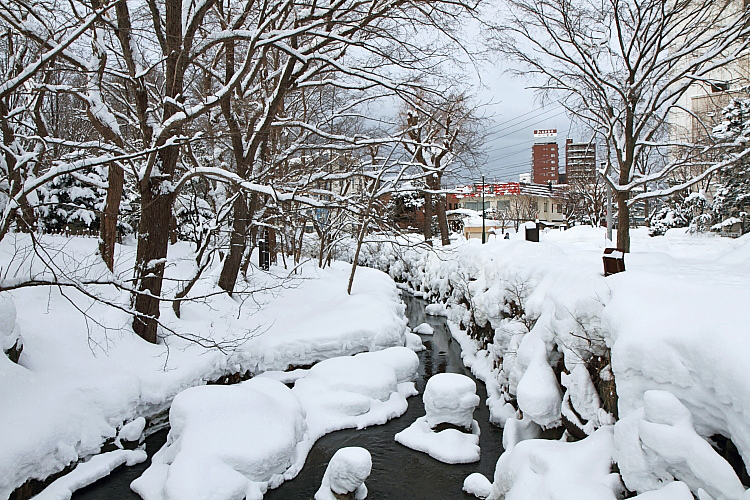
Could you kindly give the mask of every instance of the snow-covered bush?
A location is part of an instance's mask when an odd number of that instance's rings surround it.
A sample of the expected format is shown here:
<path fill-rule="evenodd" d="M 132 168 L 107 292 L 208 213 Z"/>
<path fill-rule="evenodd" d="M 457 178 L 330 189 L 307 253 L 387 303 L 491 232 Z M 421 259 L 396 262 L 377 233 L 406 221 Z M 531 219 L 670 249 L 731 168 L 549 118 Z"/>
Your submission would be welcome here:
<path fill-rule="evenodd" d="M 93 168 L 75 176 L 68 174 L 56 177 L 41 189 L 40 221 L 46 230 L 58 232 L 64 230 L 67 226 L 92 230 L 98 229 L 99 221 L 99 213 L 103 208 L 106 195 L 106 187 L 107 174 L 105 168 Z"/>

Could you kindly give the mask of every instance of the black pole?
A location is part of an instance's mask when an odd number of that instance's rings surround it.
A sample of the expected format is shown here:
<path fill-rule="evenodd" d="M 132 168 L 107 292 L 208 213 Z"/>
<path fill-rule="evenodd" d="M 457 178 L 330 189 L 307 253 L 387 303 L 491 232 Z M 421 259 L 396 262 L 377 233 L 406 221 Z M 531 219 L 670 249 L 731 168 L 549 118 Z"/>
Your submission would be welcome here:
<path fill-rule="evenodd" d="M 482 179 L 482 241 L 483 245 L 486 241 L 485 230 L 485 193 L 484 195 L 485 189 L 485 179 L 483 174 Z"/>

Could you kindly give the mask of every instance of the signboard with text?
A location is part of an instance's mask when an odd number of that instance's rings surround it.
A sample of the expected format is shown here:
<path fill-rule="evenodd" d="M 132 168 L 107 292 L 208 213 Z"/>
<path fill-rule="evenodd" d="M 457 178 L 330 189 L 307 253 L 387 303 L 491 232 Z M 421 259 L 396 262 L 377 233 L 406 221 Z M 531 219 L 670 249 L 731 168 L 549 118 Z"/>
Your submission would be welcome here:
<path fill-rule="evenodd" d="M 543 129 L 539 130 L 534 130 L 533 133 L 534 138 L 553 138 L 557 137 L 557 130 L 555 129 Z"/>

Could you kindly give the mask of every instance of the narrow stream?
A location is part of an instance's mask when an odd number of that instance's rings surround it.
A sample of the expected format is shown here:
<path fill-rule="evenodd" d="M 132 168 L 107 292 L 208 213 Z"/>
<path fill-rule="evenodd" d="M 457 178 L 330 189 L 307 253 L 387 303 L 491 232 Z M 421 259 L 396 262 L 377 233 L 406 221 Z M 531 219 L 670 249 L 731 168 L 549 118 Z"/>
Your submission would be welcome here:
<path fill-rule="evenodd" d="M 426 322 L 434 328 L 434 336 L 421 336 L 427 350 L 418 353 L 421 362 L 416 386 L 420 394 L 410 398 L 407 412 L 401 417 L 380 426 L 375 426 L 362 430 L 351 429 L 331 433 L 318 440 L 313 447 L 301 472 L 294 480 L 284 483 L 277 489 L 268 491 L 264 498 L 268 500 L 308 500 L 313 498 L 330 458 L 340 447 L 351 446 L 365 447 L 371 453 L 373 462 L 372 472 L 366 483 L 369 491 L 368 500 L 402 500 L 470 499 L 475 498 L 462 492 L 463 478 L 474 472 L 481 472 L 491 480 L 497 460 L 502 452 L 502 430 L 489 424 L 489 412 L 484 402 L 487 396 L 484 384 L 477 382 L 477 390 L 482 402 L 473 415 L 481 429 L 480 441 L 481 457 L 479 462 L 472 464 L 449 465 L 438 461 L 423 453 L 412 450 L 395 442 L 394 435 L 407 427 L 415 420 L 425 414 L 422 396 L 426 382 L 433 374 L 447 372 L 471 375 L 470 371 L 462 365 L 458 343 L 453 341 L 443 318 L 426 316 L 424 310 L 427 302 L 404 293 L 410 327 Z M 106 478 L 74 494 L 72 500 L 139 499 L 129 488 L 130 482 L 141 475 L 151 460 L 142 464 L 119 469 Z M 166 441 L 168 430 L 162 430 L 146 439 L 146 446 L 149 457 Z"/>

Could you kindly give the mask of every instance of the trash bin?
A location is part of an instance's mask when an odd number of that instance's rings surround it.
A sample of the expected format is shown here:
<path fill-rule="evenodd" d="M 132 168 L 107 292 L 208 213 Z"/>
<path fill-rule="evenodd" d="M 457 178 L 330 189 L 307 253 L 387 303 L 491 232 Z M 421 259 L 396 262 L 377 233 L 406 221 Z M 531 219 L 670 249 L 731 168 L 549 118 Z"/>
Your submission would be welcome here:
<path fill-rule="evenodd" d="M 624 250 L 617 248 L 605 248 L 603 256 L 604 275 L 607 276 L 625 271 L 624 256 Z"/>
<path fill-rule="evenodd" d="M 526 241 L 539 242 L 539 228 L 534 228 L 526 227 L 525 230 L 525 237 Z"/>

